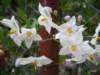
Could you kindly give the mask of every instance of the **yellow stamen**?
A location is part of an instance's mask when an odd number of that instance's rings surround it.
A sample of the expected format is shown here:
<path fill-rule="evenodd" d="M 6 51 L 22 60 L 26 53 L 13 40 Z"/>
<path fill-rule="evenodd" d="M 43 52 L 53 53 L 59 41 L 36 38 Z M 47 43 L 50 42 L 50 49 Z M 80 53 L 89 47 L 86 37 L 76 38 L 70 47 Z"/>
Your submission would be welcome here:
<path fill-rule="evenodd" d="M 27 31 L 26 33 L 27 37 L 32 37 L 32 33 L 33 34 L 31 31 Z"/>
<path fill-rule="evenodd" d="M 96 37 L 97 40 L 100 40 L 100 37 Z"/>
<path fill-rule="evenodd" d="M 67 32 L 71 34 L 72 32 L 73 34 L 73 30 L 72 27 L 68 27 L 67 30 Z"/>
<path fill-rule="evenodd" d="M 15 34 L 16 32 L 16 30 L 12 29 L 11 31 L 10 29 L 9 35 Z"/>
<path fill-rule="evenodd" d="M 94 62 L 95 61 L 95 57 L 94 54 L 90 54 L 88 59 L 90 62 Z"/>
<path fill-rule="evenodd" d="M 37 64 L 37 61 L 32 61 L 32 64 L 35 65 Z"/>
<path fill-rule="evenodd" d="M 78 51 L 77 50 L 77 45 L 76 44 L 72 44 L 70 48 L 72 52 Z"/>
<path fill-rule="evenodd" d="M 43 21 L 47 21 L 48 19 L 49 18 L 45 16 L 40 20 Z"/>

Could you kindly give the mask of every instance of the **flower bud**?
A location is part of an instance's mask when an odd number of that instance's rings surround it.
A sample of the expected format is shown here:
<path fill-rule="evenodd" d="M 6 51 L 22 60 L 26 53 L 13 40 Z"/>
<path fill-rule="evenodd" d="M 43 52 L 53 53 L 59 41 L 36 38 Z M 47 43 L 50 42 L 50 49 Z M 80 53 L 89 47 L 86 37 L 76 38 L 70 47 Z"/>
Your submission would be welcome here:
<path fill-rule="evenodd" d="M 71 16 L 67 15 L 63 18 L 67 21 L 70 20 Z"/>
<path fill-rule="evenodd" d="M 83 18 L 82 15 L 78 15 L 77 20 L 79 22 L 81 22 Z"/>

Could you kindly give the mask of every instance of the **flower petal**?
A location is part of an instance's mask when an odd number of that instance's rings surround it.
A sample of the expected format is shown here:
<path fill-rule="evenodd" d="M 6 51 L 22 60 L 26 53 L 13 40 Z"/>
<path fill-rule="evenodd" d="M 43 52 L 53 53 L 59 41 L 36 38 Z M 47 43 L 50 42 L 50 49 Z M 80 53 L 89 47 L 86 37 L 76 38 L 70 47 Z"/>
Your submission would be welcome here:
<path fill-rule="evenodd" d="M 67 23 L 69 25 L 75 26 L 76 24 L 76 19 L 74 15 Z"/>
<path fill-rule="evenodd" d="M 96 33 L 98 36 L 98 32 L 100 31 L 100 23 L 99 23 L 95 31 L 95 35 Z"/>
<path fill-rule="evenodd" d="M 26 33 L 27 31 L 31 31 L 32 33 L 36 33 L 36 29 L 34 28 L 29 29 L 29 28 L 22 27 L 21 30 L 22 33 Z"/>
<path fill-rule="evenodd" d="M 46 31 L 50 34 L 51 30 L 51 25 L 49 23 L 46 25 L 45 26 Z"/>
<path fill-rule="evenodd" d="M 51 24 L 53 28 L 58 29 L 60 27 L 58 25 L 53 22 L 51 22 Z"/>
<path fill-rule="evenodd" d="M 38 41 L 42 40 L 41 36 L 37 34 L 33 34 L 35 35 L 33 37 L 34 41 Z"/>
<path fill-rule="evenodd" d="M 67 55 L 71 53 L 69 49 L 68 51 L 68 48 L 66 46 L 62 48 L 61 49 L 59 53 L 59 55 Z"/>
<path fill-rule="evenodd" d="M 23 58 L 17 58 L 15 64 L 16 68 L 17 67 L 21 65 L 24 65 L 32 63 L 32 61 L 36 59 L 36 57 L 29 56 L 31 57 Z"/>
<path fill-rule="evenodd" d="M 39 11 L 41 15 L 51 17 L 50 12 L 51 14 L 52 10 L 50 7 L 43 7 L 39 2 Z"/>
<path fill-rule="evenodd" d="M 42 57 L 38 57 L 37 62 L 37 66 L 40 67 L 44 65 L 47 65 L 51 63 L 52 61 L 52 60 L 45 56 L 40 56 Z"/>
<path fill-rule="evenodd" d="M 13 24 L 12 25 L 13 27 L 11 28 L 15 27 L 19 32 L 19 26 L 18 21 L 14 18 L 16 17 L 12 16 L 11 20 Z"/>
<path fill-rule="evenodd" d="M 12 28 L 10 29 L 15 28 L 18 30 L 19 30 L 19 28 L 17 20 L 16 21 L 14 16 L 12 16 L 11 20 L 9 19 L 4 19 L 0 21 L 0 22 L 6 26 L 7 27 Z"/>
<path fill-rule="evenodd" d="M 96 43 L 96 38 L 94 38 L 89 42 L 93 45 L 97 44 Z"/>
<path fill-rule="evenodd" d="M 41 15 L 38 19 L 39 24 L 43 26 L 47 24 L 48 20 L 48 17 Z"/>
<path fill-rule="evenodd" d="M 21 46 L 22 40 L 23 42 L 23 36 L 22 38 L 21 34 L 15 35 L 17 34 L 13 34 L 9 36 L 13 39 L 13 41 L 19 46 Z"/>
<path fill-rule="evenodd" d="M 28 39 L 27 37 L 24 41 L 27 48 L 30 48 L 33 42 L 33 38 Z"/>

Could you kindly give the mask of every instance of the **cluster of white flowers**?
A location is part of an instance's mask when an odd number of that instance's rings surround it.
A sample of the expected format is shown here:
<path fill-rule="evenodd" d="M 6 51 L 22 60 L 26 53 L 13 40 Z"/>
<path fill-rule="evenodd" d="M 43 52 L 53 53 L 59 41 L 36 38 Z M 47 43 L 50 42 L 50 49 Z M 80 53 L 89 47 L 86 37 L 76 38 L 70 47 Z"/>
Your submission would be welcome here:
<path fill-rule="evenodd" d="M 89 45 L 89 41 L 88 40 L 84 41 L 83 38 L 83 33 L 82 35 L 83 31 L 87 28 L 84 28 L 84 25 L 82 25 L 78 26 L 76 22 L 76 17 L 74 16 L 70 17 L 70 19 L 65 23 L 59 26 L 52 21 L 52 15 L 51 17 L 52 9 L 49 7 L 43 7 L 40 3 L 39 6 L 39 11 L 41 15 L 40 16 L 38 19 L 39 24 L 45 27 L 45 28 L 50 35 L 51 29 L 52 27 L 58 30 L 58 32 L 59 33 L 55 34 L 55 40 L 58 39 L 59 39 L 60 43 L 62 47 L 59 53 L 59 55 L 69 55 L 70 53 L 71 57 L 66 59 L 66 63 L 68 61 L 75 61 L 77 63 L 82 63 L 86 61 L 86 60 L 95 61 L 94 53 L 95 55 L 96 51 L 97 50 L 95 50 Z M 42 40 L 41 36 L 37 33 L 35 28 L 31 28 L 31 29 L 23 27 L 20 28 L 18 23 L 14 16 L 13 15 L 11 19 L 4 19 L 0 21 L 2 24 L 10 28 L 10 30 L 9 35 L 18 46 L 21 46 L 21 43 L 24 42 L 27 48 L 30 48 L 34 40 L 35 41 L 40 41 Z M 17 59 L 15 64 L 16 66 L 30 64 L 28 63 L 32 63 L 40 67 L 44 65 L 47 65 L 51 63 L 53 61 L 45 56 L 37 57 L 33 57 L 31 56 L 27 58 L 19 58 Z M 95 39 L 94 37 L 91 41 L 91 43 L 95 45 L 96 43 L 96 38 L 98 34 L 98 33 L 100 30 L 100 23 L 99 26 L 98 26 L 94 35 Z"/>
<path fill-rule="evenodd" d="M 32 44 L 33 41 L 38 41 L 43 39 L 37 34 L 37 33 L 35 28 L 31 28 L 31 29 L 23 27 L 20 28 L 22 29 L 20 29 L 17 21 L 13 15 L 12 17 L 9 21 L 9 19 L 5 19 L 1 20 L 1 23 L 6 26 L 10 28 L 9 36 L 11 37 L 18 46 L 21 46 L 21 42 L 22 44 L 23 40 L 27 48 L 30 48 Z"/>
<path fill-rule="evenodd" d="M 67 23 L 65 23 L 58 27 L 60 28 L 58 30 L 60 31 L 56 34 L 55 38 L 60 40 L 60 42 L 62 46 L 61 51 L 60 49 L 59 55 L 69 55 L 70 53 L 71 57 L 72 58 L 68 58 L 67 57 L 66 62 L 69 61 L 75 61 L 77 64 L 85 62 L 87 59 L 93 62 L 94 60 L 95 62 L 95 56 L 94 58 L 95 50 L 89 45 L 89 41 L 88 40 L 84 41 L 83 38 L 83 34 L 82 34 L 85 29 L 83 25 L 77 26 L 76 23 L 76 19 L 74 15 L 70 20 L 67 21 Z"/>

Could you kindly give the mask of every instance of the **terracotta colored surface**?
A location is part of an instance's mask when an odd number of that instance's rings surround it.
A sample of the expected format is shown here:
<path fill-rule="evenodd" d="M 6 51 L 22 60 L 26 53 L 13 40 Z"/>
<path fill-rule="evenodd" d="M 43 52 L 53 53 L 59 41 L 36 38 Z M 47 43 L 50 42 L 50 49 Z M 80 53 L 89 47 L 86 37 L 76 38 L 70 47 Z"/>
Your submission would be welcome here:
<path fill-rule="evenodd" d="M 40 0 L 40 1 L 44 6 L 48 6 L 52 8 L 53 10 L 56 9 L 57 9 L 58 3 L 59 0 Z"/>
<path fill-rule="evenodd" d="M 47 40 L 49 41 L 41 42 L 40 41 L 41 55 L 44 55 L 48 57 L 53 60 L 53 63 L 47 66 L 42 67 L 41 70 L 40 74 L 43 75 L 58 75 L 59 71 L 58 67 L 58 63 L 57 65 L 59 59 L 58 58 L 58 52 L 59 48 L 58 50 L 58 45 L 56 41 L 54 40 Z M 57 9 L 58 1 L 59 0 L 40 0 L 40 2 L 41 2 L 43 6 L 48 6 L 52 8 L 53 10 L 56 9 Z M 39 33 L 43 39 L 44 40 L 50 38 L 52 38 L 52 34 L 48 34 L 46 30 L 44 29 L 46 28 L 41 28 L 39 32 Z M 56 30 L 52 29 L 52 33 L 56 32 L 54 31 Z"/>

